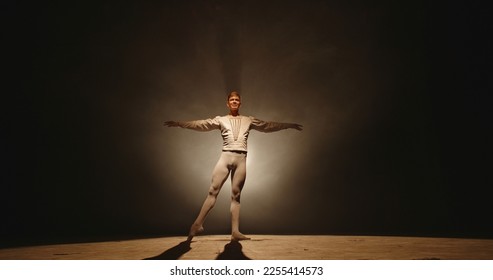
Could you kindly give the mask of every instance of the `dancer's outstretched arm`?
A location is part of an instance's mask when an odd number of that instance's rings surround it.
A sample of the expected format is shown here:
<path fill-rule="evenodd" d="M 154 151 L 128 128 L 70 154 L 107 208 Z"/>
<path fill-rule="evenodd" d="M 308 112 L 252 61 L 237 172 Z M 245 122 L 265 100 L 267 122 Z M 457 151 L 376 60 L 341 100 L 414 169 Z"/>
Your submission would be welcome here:
<path fill-rule="evenodd" d="M 219 125 L 218 117 L 217 117 L 213 119 L 197 120 L 193 121 L 165 121 L 163 125 L 169 127 L 178 127 L 191 129 L 199 131 L 209 131 L 220 128 L 220 123 Z"/>
<path fill-rule="evenodd" d="M 299 131 L 300 131 L 304 128 L 301 124 L 293 123 L 288 123 L 270 122 L 261 120 L 251 117 L 252 121 L 252 125 L 251 128 L 262 132 L 273 132 L 285 129 L 295 129 Z"/>

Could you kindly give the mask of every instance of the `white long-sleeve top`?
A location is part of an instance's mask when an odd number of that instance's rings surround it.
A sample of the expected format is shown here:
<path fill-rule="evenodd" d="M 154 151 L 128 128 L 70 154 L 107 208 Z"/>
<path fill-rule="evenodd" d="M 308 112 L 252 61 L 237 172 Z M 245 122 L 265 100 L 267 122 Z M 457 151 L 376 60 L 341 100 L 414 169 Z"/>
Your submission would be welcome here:
<path fill-rule="evenodd" d="M 241 116 L 234 116 L 228 115 L 226 116 L 216 116 L 218 117 L 208 119 L 182 122 L 178 122 L 180 127 L 201 131 L 208 131 L 220 129 L 223 140 L 223 151 L 236 151 L 247 152 L 247 141 L 250 129 L 253 129 L 262 132 L 274 132 L 292 127 L 287 123 L 269 122 L 260 120 L 253 117 Z"/>

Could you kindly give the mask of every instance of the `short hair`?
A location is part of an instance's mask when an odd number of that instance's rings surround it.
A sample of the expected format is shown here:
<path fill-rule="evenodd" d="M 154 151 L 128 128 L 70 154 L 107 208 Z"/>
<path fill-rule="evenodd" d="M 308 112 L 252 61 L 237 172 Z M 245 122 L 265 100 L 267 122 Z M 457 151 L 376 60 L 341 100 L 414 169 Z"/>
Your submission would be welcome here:
<path fill-rule="evenodd" d="M 235 95 L 239 97 L 241 100 L 241 96 L 237 91 L 233 91 L 229 93 L 227 97 L 228 102 L 229 100 L 231 97 L 231 96 Z"/>

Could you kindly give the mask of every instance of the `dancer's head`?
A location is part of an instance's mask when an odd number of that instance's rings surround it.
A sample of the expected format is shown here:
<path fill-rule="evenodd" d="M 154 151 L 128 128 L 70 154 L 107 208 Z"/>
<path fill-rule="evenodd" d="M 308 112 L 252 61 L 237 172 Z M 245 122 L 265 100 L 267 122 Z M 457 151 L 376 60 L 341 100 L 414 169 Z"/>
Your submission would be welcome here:
<path fill-rule="evenodd" d="M 227 105 L 227 106 L 230 110 L 231 113 L 236 114 L 237 114 L 241 105 L 241 97 L 239 93 L 235 91 L 232 91 L 232 92 L 228 94 Z"/>

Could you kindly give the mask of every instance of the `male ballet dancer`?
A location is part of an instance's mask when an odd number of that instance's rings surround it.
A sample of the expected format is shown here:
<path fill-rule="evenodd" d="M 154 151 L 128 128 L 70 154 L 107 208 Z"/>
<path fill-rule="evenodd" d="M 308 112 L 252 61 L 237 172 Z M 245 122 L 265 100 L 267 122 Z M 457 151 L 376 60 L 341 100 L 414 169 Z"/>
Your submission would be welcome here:
<path fill-rule="evenodd" d="M 239 110 L 241 103 L 241 98 L 238 92 L 232 92 L 228 95 L 227 102 L 227 106 L 230 112 L 225 116 L 218 116 L 212 119 L 199 120 L 183 122 L 169 121 L 164 122 L 164 125 L 170 127 L 179 127 L 202 131 L 210 131 L 216 129 L 220 129 L 223 140 L 223 147 L 221 156 L 213 171 L 211 183 L 208 194 L 203 204 L 198 216 L 190 229 L 187 241 L 191 241 L 195 235 L 202 233 L 204 231 L 203 224 L 209 212 L 213 207 L 216 201 L 218 195 L 225 181 L 231 172 L 231 182 L 232 190 L 230 211 L 231 215 L 232 229 L 231 240 L 235 241 L 251 239 L 243 235 L 239 230 L 240 198 L 242 189 L 244 185 L 246 176 L 247 139 L 251 128 L 263 132 L 272 132 L 290 128 L 300 130 L 302 130 L 302 125 L 293 123 L 282 123 L 261 121 L 253 117 L 248 117 L 240 115 Z"/>

